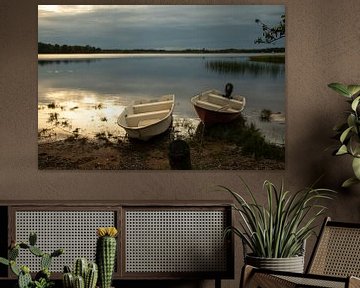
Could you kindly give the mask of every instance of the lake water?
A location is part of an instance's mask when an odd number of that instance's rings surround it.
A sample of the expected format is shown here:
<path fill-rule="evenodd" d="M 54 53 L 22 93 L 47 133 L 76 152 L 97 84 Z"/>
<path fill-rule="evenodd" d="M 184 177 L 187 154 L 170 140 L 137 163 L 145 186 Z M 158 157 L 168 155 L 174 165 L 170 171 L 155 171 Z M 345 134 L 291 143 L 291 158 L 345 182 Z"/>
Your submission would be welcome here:
<path fill-rule="evenodd" d="M 49 120 L 52 114 L 57 113 L 58 122 L 66 122 L 63 131 L 71 131 L 76 128 L 88 135 L 104 131 L 109 131 L 114 135 L 125 133 L 116 123 L 116 119 L 124 107 L 136 99 L 147 98 L 154 98 L 166 94 L 176 94 L 176 104 L 174 112 L 174 117 L 197 119 L 196 113 L 190 102 L 190 98 L 201 91 L 212 89 L 223 90 L 226 83 L 231 82 L 234 86 L 234 94 L 239 94 L 247 98 L 244 113 L 249 122 L 254 122 L 271 142 L 285 144 L 285 122 L 260 122 L 258 118 L 262 109 L 267 109 L 285 114 L 285 64 L 250 62 L 247 55 L 231 55 L 227 54 L 207 55 L 128 55 L 40 55 L 38 63 L 38 80 L 39 130 L 51 127 L 53 121 Z M 230 70 L 218 69 L 210 63 L 218 63 L 223 61 L 240 63 L 241 69 Z"/>

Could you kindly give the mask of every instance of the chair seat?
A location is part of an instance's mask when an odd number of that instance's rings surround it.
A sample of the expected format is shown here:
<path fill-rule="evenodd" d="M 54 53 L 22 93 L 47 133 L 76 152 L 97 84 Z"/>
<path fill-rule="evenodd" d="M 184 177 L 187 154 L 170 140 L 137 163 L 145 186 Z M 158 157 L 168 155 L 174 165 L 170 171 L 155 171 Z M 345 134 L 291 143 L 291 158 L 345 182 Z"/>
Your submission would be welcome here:
<path fill-rule="evenodd" d="M 242 276 L 241 287 L 267 288 L 278 287 L 308 287 L 343 288 L 351 288 L 360 287 L 360 251 L 359 247 L 360 235 L 360 223 L 347 223 L 331 221 L 331 218 L 326 218 L 323 225 L 312 255 L 311 256 L 306 274 L 286 272 L 281 272 L 255 268 L 249 265 L 244 266 Z"/>
<path fill-rule="evenodd" d="M 332 277 L 328 279 L 322 279 L 322 277 L 317 275 L 312 275 L 315 276 L 310 278 L 308 274 L 305 274 L 304 277 L 288 276 L 282 276 L 280 275 L 276 277 L 278 277 L 285 280 L 293 283 L 297 285 L 296 287 L 301 286 L 321 287 L 334 288 L 345 288 L 346 284 L 346 278 L 340 279 L 331 279 Z"/>
<path fill-rule="evenodd" d="M 311 287 L 334 288 L 360 287 L 360 279 L 356 277 L 339 277 L 329 276 L 310 274 L 304 274 L 288 272 L 274 271 L 256 268 L 249 265 L 244 266 L 243 274 L 246 279 L 244 280 L 243 287 L 254 288 L 268 288 L 277 287 L 288 288 Z"/>

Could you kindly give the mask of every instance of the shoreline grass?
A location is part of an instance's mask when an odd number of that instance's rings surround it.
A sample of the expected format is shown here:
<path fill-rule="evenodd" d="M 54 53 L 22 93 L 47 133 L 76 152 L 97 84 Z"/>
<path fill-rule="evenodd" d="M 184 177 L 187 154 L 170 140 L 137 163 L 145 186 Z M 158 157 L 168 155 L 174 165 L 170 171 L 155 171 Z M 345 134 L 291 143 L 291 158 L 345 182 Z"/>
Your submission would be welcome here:
<path fill-rule="evenodd" d="M 218 141 L 222 143 L 226 142 L 236 144 L 241 150 L 241 154 L 245 156 L 253 156 L 256 160 L 265 159 L 270 159 L 280 161 L 285 161 L 285 146 L 274 144 L 267 141 L 259 129 L 253 123 L 249 123 L 241 116 L 240 118 L 226 125 L 218 124 L 206 128 L 204 132 L 204 140 L 213 141 Z"/>
<path fill-rule="evenodd" d="M 284 64 L 285 62 L 285 55 L 258 55 L 256 56 L 250 56 L 249 59 L 250 61 L 257 62 L 275 63 Z"/>
<path fill-rule="evenodd" d="M 222 74 L 238 74 L 242 75 L 246 73 L 251 74 L 256 76 L 260 74 L 270 74 L 274 76 L 281 74 L 284 70 L 282 65 L 276 65 L 280 63 L 273 62 L 269 63 L 265 61 L 266 58 L 258 61 L 263 63 L 258 63 L 254 61 L 245 61 L 223 60 L 217 60 L 207 61 L 205 65 L 206 65 L 206 69 Z"/>

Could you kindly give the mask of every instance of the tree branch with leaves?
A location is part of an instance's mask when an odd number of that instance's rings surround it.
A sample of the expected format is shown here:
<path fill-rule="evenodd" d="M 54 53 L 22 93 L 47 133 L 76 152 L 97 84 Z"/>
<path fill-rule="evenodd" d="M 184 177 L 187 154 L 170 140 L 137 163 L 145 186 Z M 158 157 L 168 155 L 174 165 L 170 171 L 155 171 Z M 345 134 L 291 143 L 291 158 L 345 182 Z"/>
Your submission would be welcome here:
<path fill-rule="evenodd" d="M 280 23 L 272 27 L 264 23 L 259 19 L 256 19 L 255 22 L 261 26 L 263 31 L 263 35 L 253 42 L 256 44 L 273 44 L 280 39 L 285 37 L 285 15 L 281 15 L 281 19 Z"/>

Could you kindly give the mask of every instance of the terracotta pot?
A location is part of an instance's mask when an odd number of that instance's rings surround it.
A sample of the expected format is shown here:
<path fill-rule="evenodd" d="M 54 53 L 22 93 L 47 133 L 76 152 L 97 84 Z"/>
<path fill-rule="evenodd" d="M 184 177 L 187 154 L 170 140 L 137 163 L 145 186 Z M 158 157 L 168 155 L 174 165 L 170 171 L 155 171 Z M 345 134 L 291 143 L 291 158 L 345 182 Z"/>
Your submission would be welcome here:
<path fill-rule="evenodd" d="M 269 258 L 257 257 L 249 255 L 246 255 L 245 259 L 245 263 L 252 266 L 260 268 L 273 270 L 278 271 L 282 271 L 302 273 L 304 272 L 304 256 L 298 256 L 286 258 Z"/>

